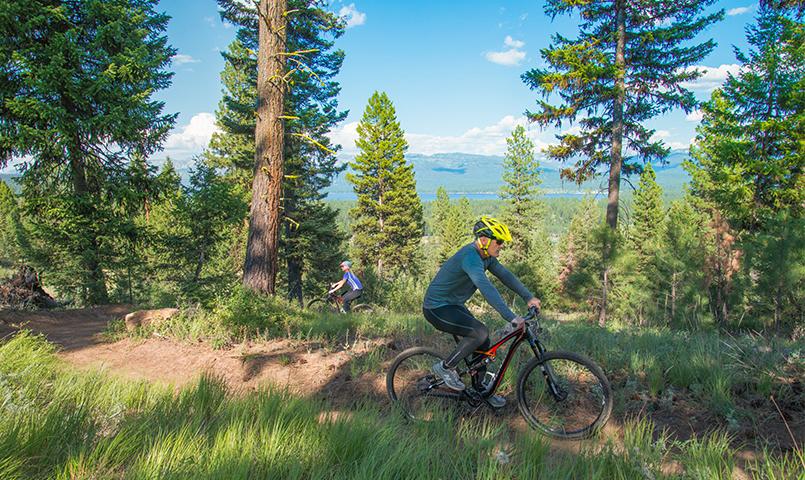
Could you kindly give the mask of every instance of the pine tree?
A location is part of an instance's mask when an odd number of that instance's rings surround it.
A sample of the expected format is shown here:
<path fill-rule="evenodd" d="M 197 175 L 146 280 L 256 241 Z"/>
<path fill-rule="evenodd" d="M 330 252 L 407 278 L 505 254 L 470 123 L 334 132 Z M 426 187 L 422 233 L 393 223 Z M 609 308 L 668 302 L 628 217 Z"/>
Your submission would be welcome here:
<path fill-rule="evenodd" d="M 598 262 L 601 253 L 596 251 L 596 242 L 593 234 L 600 223 L 600 209 L 593 198 L 586 198 L 578 205 L 567 231 L 560 242 L 560 270 L 559 277 L 560 291 L 569 299 L 576 302 L 582 302 L 593 303 L 597 277 L 600 272 Z"/>
<path fill-rule="evenodd" d="M 502 219 L 508 226 L 512 232 L 513 240 L 504 253 L 506 258 L 516 262 L 521 262 L 527 260 L 532 252 L 531 235 L 541 225 L 544 207 L 538 199 L 539 192 L 538 187 L 541 183 L 539 175 L 539 163 L 535 157 L 535 150 L 533 142 L 526 137 L 524 127 L 518 125 L 507 140 L 507 150 L 504 157 L 503 168 L 503 178 L 504 184 L 501 188 L 500 196 L 504 203 L 502 210 Z"/>
<path fill-rule="evenodd" d="M 663 160 L 670 151 L 661 142 L 652 140 L 653 132 L 642 125 L 648 119 L 678 107 L 689 113 L 697 103 L 693 94 L 681 85 L 697 77 L 702 73 L 687 68 L 704 58 L 716 46 L 712 40 L 691 46 L 682 46 L 706 27 L 723 17 L 723 12 L 701 16 L 702 10 L 716 0 L 661 0 L 650 2 L 630 2 L 626 0 L 583 2 L 572 0 L 547 0 L 545 11 L 553 17 L 578 11 L 580 15 L 579 37 L 573 40 L 556 33 L 552 45 L 541 52 L 550 68 L 530 70 L 522 78 L 530 88 L 539 90 L 546 99 L 557 93 L 563 101 L 558 107 L 540 100 L 540 111 L 528 113 L 529 118 L 543 126 L 552 125 L 560 127 L 567 121 L 580 123 L 580 133 L 566 133 L 558 136 L 560 143 L 546 148 L 549 157 L 563 161 L 575 161 L 574 167 L 563 169 L 562 176 L 580 183 L 596 175 L 600 166 L 608 165 L 609 175 L 606 220 L 615 238 L 617 229 L 621 174 L 640 173 L 640 161 Z M 610 287 L 609 266 L 602 270 L 602 289 L 599 325 L 606 324 L 607 292 Z M 605 243 L 602 254 L 606 265 L 616 246 Z M 624 158 L 624 144 L 635 155 Z"/>
<path fill-rule="evenodd" d="M 805 321 L 805 220 L 801 217 L 794 217 L 787 211 L 781 211 L 773 218 L 766 220 L 763 231 L 758 233 L 746 246 L 748 263 L 758 275 L 754 288 L 756 294 L 753 300 L 754 305 L 763 313 L 771 314 L 773 328 L 778 331 L 786 323 L 790 326 L 803 325 Z"/>
<path fill-rule="evenodd" d="M 656 175 L 649 162 L 641 175 L 639 186 L 634 196 L 632 217 L 633 221 L 628 234 L 631 247 L 636 253 L 641 267 L 645 273 L 650 275 L 650 265 L 660 246 L 660 236 L 663 230 L 664 212 L 662 197 L 662 189 L 656 182 Z"/>
<path fill-rule="evenodd" d="M 653 132 L 642 125 L 648 119 L 678 107 L 689 113 L 697 104 L 693 94 L 681 85 L 700 76 L 701 72 L 687 69 L 708 55 L 716 45 L 712 40 L 690 46 L 682 46 L 705 28 L 723 17 L 723 11 L 702 16 L 701 11 L 715 0 L 666 0 L 650 2 L 628 2 L 624 0 L 581 2 L 570 0 L 548 0 L 545 10 L 552 17 L 577 11 L 581 17 L 579 36 L 575 41 L 556 33 L 552 45 L 542 51 L 542 56 L 549 65 L 548 69 L 534 69 L 524 74 L 523 79 L 530 88 L 539 90 L 546 98 L 557 93 L 563 102 L 559 107 L 541 100 L 539 112 L 529 112 L 529 118 L 543 126 L 578 121 L 582 131 L 559 135 L 560 144 L 547 148 L 547 156 L 563 161 L 576 160 L 575 168 L 563 170 L 562 175 L 580 183 L 594 176 L 601 165 L 609 165 L 609 196 L 606 219 L 613 231 L 617 225 L 620 176 L 642 171 L 638 161 L 663 160 L 669 151 L 661 142 L 651 140 Z M 623 158 L 624 143 L 636 154 Z"/>
<path fill-rule="evenodd" d="M 422 205 L 416 191 L 413 165 L 407 163 L 404 156 L 407 146 L 392 103 L 385 93 L 375 92 L 370 98 L 357 129 L 358 137 L 356 144 L 360 151 L 350 165 L 353 171 L 347 174 L 347 179 L 353 184 L 357 199 L 357 205 L 351 212 L 354 221 L 352 225 L 354 253 L 363 265 L 374 265 L 378 276 L 382 278 L 389 278 L 398 271 L 416 271 L 419 244 L 423 234 Z"/>
<path fill-rule="evenodd" d="M 439 186 L 436 191 L 436 197 L 431 206 L 431 220 L 430 230 L 432 234 L 437 236 L 441 241 L 443 230 L 447 220 L 451 214 L 451 205 L 449 195 L 447 191 L 443 186 Z"/>
<path fill-rule="evenodd" d="M 802 48 L 805 30 L 802 23 L 783 13 L 762 7 L 756 25 L 748 26 L 747 39 L 752 48 L 748 55 L 738 52 L 738 59 L 744 64 L 738 75 L 729 77 L 723 88 L 714 92 L 710 101 L 702 106 L 703 120 L 697 130 L 697 141 L 691 151 L 694 162 L 688 164 L 694 193 L 713 202 L 725 214 L 733 229 L 760 231 L 766 218 L 773 218 L 779 211 L 788 210 L 800 217 L 805 199 L 805 181 L 803 177 L 802 143 L 805 138 L 805 73 L 802 66 L 805 62 L 805 52 Z"/>
<path fill-rule="evenodd" d="M 696 210 L 688 197 L 673 202 L 667 211 L 667 219 L 662 226 L 660 237 L 660 248 L 657 253 L 657 282 L 659 286 L 657 298 L 661 303 L 665 318 L 672 322 L 684 321 L 688 325 L 694 327 L 700 325 L 706 298 L 705 292 L 707 287 L 704 281 L 704 270 L 706 250 L 705 242 L 708 220 L 707 214 Z"/>
<path fill-rule="evenodd" d="M 233 191 L 237 187 L 218 176 L 213 168 L 199 161 L 191 173 L 189 185 L 158 205 L 150 228 L 159 241 L 156 245 L 154 270 L 175 288 L 175 293 L 180 300 L 207 303 L 226 287 L 231 287 L 235 274 L 235 263 L 228 259 L 228 250 L 232 244 L 231 236 L 241 233 L 234 227 L 242 222 L 247 210 L 245 199 Z M 169 177 L 171 171 L 164 169 L 162 176 Z"/>
<path fill-rule="evenodd" d="M 433 223 L 431 228 L 438 240 L 439 246 L 437 261 L 440 265 L 462 247 L 472 240 L 472 227 L 473 223 L 472 210 L 467 197 L 461 197 L 456 203 L 452 203 L 444 187 L 440 186 L 437 190 L 436 199 L 433 204 Z"/>
<path fill-rule="evenodd" d="M 257 121 L 255 131 L 255 163 L 249 221 L 249 231 L 243 275 L 243 283 L 246 288 L 255 292 L 274 295 L 278 270 L 279 235 L 281 220 L 281 192 L 282 188 L 284 153 L 285 84 L 287 20 L 287 0 L 260 0 L 258 8 L 258 29 L 259 33 L 257 95 Z"/>
<path fill-rule="evenodd" d="M 723 326 L 732 317 L 760 316 L 770 315 L 775 326 L 779 326 L 780 319 L 800 317 L 803 300 L 801 285 L 802 247 L 797 245 L 797 237 L 786 225 L 795 225 L 801 220 L 805 201 L 805 182 L 803 178 L 802 144 L 805 138 L 805 51 L 802 47 L 805 34 L 801 13 L 788 9 L 763 6 L 759 11 L 756 24 L 746 28 L 750 53 L 736 52 L 743 65 L 739 73 L 730 77 L 702 108 L 704 115 L 697 132 L 697 142 L 691 150 L 693 161 L 686 165 L 692 176 L 692 192 L 715 209 L 711 253 L 706 264 L 711 294 L 711 307 L 718 323 Z"/>
<path fill-rule="evenodd" d="M 341 146 L 332 145 L 326 133 L 347 114 L 338 110 L 337 96 L 341 87 L 333 79 L 339 72 L 344 56 L 341 50 L 333 50 L 334 42 L 344 31 L 343 25 L 337 17 L 323 8 L 323 1 L 290 0 L 287 30 L 287 51 L 305 53 L 294 56 L 288 74 L 289 80 L 285 97 L 285 154 L 283 184 L 283 226 L 280 233 L 280 258 L 285 262 L 286 272 L 282 279 L 287 283 L 289 296 L 301 301 L 302 285 L 311 285 L 307 275 L 318 276 L 335 268 L 325 263 L 330 259 L 342 257 L 335 215 L 320 202 L 333 177 L 344 168 L 336 165 L 336 153 Z M 250 191 L 253 174 L 257 68 L 255 53 L 257 49 L 257 11 L 248 5 L 230 0 L 218 0 L 224 19 L 240 27 L 236 39 L 224 53 L 225 67 L 221 75 L 225 90 L 216 115 L 221 132 L 214 135 L 205 159 L 210 165 L 224 169 L 227 178 L 244 186 L 244 191 Z M 330 247 L 324 256 L 320 247 Z"/>
<path fill-rule="evenodd" d="M 21 255 L 15 233 L 15 226 L 19 221 L 19 208 L 16 195 L 6 182 L 0 180 L 0 263 L 5 262 L 12 264 L 19 262 L 21 258 Z"/>
<path fill-rule="evenodd" d="M 238 37 L 244 37 L 246 32 L 251 33 L 248 46 L 237 37 L 222 54 L 225 61 L 224 69 L 221 73 L 221 82 L 223 86 L 223 96 L 219 103 L 216 113 L 216 123 L 221 131 L 213 133 L 208 150 L 204 153 L 203 161 L 209 165 L 221 170 L 227 180 L 240 186 L 242 191 L 250 193 L 254 172 L 255 139 L 257 93 L 256 88 L 257 79 L 256 48 L 256 33 L 243 28 L 238 33 Z"/>
<path fill-rule="evenodd" d="M 30 156 L 33 160 L 24 164 L 22 182 L 25 207 L 41 247 L 31 260 L 64 290 L 76 291 L 84 303 L 105 303 L 110 296 L 106 279 L 121 242 L 135 228 L 119 200 L 136 187 L 128 183 L 127 162 L 139 155 L 145 158 L 160 148 L 176 117 L 162 113 L 164 103 L 150 99 L 153 93 L 169 86 L 172 74 L 165 70 L 175 50 L 168 46 L 165 33 L 168 17 L 155 11 L 157 0 L 90 0 L 79 2 L 30 1 L 5 3 L 0 15 L 0 57 L 3 79 L 0 85 L 0 166 L 12 156 Z"/>

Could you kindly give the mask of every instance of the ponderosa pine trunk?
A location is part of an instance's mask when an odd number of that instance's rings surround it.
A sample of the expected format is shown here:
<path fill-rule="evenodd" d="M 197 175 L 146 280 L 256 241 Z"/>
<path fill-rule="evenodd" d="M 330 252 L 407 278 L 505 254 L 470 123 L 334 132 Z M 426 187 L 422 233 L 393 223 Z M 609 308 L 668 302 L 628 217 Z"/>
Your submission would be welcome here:
<path fill-rule="evenodd" d="M 273 295 L 276 291 L 276 278 L 278 270 L 278 255 L 279 229 L 281 221 L 280 201 L 283 176 L 284 128 L 282 117 L 283 113 L 285 85 L 284 75 L 285 71 L 286 25 L 287 0 L 261 0 L 258 9 L 259 18 L 258 81 L 257 86 L 258 102 L 255 134 L 256 150 L 249 229 L 243 277 L 243 285 L 252 291 Z"/>
<path fill-rule="evenodd" d="M 616 71 L 615 84 L 616 90 L 613 105 L 613 122 L 611 156 L 609 174 L 608 201 L 605 220 L 614 233 L 617 227 L 619 204 L 619 192 L 622 163 L 622 149 L 624 126 L 623 116 L 625 97 L 625 11 L 626 7 L 625 0 L 620 0 L 615 3 L 616 12 L 615 14 L 617 30 L 615 61 Z M 614 241 L 614 236 L 608 236 L 604 246 L 604 270 L 602 274 L 602 303 L 599 312 L 598 324 L 603 327 L 606 323 L 609 263 L 612 252 L 611 242 Z"/>
<path fill-rule="evenodd" d="M 83 300 L 90 305 L 94 305 L 108 303 L 109 297 L 105 282 L 105 277 L 100 260 L 100 246 L 95 225 L 94 225 L 82 234 L 88 236 L 85 250 L 81 254 L 81 266 L 86 276 L 84 283 L 85 291 Z M 90 189 L 86 176 L 86 170 L 81 158 L 82 152 L 79 142 L 75 140 L 72 147 L 68 148 L 69 163 L 75 197 L 79 200 L 78 213 L 81 218 L 92 218 L 94 208 L 94 194 Z"/>

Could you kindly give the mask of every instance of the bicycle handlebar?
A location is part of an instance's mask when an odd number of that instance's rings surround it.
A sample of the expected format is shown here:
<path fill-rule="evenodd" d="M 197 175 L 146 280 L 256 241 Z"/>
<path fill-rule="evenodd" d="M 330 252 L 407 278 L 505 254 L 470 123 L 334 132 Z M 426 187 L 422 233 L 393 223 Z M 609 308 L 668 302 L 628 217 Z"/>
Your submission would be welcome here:
<path fill-rule="evenodd" d="M 530 320 L 537 320 L 540 312 L 539 308 L 534 306 L 528 307 L 528 313 L 522 317 L 524 320 L 523 324 L 518 328 L 524 329 L 528 325 Z"/>

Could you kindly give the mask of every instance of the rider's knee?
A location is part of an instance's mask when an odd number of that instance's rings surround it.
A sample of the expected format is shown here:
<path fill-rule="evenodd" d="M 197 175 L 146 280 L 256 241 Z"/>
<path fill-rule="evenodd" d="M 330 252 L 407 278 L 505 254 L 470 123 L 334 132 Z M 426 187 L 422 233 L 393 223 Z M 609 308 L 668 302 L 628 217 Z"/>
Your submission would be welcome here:
<path fill-rule="evenodd" d="M 489 330 L 487 326 L 486 325 L 482 325 L 475 329 L 475 335 L 477 339 L 481 342 L 483 342 L 489 339 Z"/>

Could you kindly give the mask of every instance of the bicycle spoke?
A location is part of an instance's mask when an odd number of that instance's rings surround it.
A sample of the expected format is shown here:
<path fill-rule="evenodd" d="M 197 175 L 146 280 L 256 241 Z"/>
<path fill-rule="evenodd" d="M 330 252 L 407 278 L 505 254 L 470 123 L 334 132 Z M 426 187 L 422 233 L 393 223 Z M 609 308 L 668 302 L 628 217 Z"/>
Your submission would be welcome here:
<path fill-rule="evenodd" d="M 448 389 L 431 371 L 431 366 L 442 359 L 436 352 L 421 348 L 416 348 L 409 352 L 403 352 L 394 363 L 387 377 L 387 385 L 391 398 L 395 403 L 409 418 L 422 421 L 430 421 L 442 418 L 452 417 L 455 413 L 456 402 L 461 399 L 461 393 Z"/>
<path fill-rule="evenodd" d="M 531 362 L 524 371 L 518 387 L 521 411 L 532 426 L 558 437 L 578 438 L 589 434 L 606 421 L 611 410 L 611 392 L 607 381 L 597 366 L 589 365 L 587 360 L 574 354 L 562 353 L 547 354 L 544 363 Z"/>

